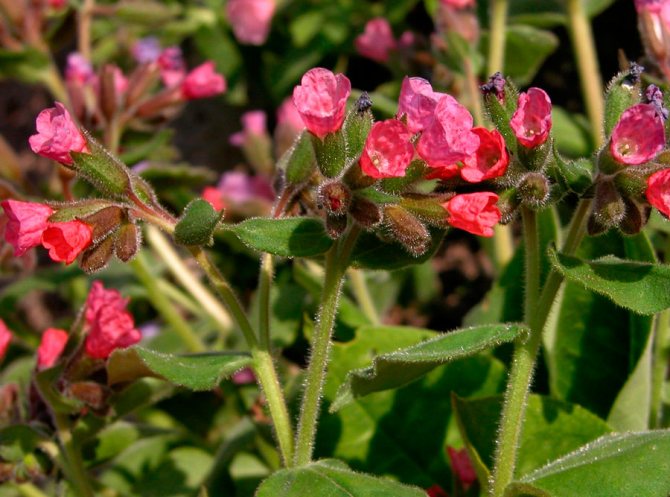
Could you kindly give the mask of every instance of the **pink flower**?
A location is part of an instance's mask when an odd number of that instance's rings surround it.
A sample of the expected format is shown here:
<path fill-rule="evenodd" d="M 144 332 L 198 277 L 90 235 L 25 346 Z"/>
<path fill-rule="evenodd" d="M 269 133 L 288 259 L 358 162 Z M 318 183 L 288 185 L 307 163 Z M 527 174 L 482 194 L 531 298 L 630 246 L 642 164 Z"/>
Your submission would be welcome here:
<path fill-rule="evenodd" d="M 385 121 L 375 122 L 367 138 L 360 160 L 361 168 L 366 175 L 378 179 L 382 178 L 403 177 L 414 155 L 414 149 L 410 141 L 412 135 L 405 124 L 395 119 L 390 119 Z"/>
<path fill-rule="evenodd" d="M 473 119 L 468 110 L 449 95 L 444 94 L 435 108 L 434 118 L 422 134 L 417 145 L 417 152 L 427 163 L 431 167 L 447 167 L 465 159 L 474 153 L 479 146 L 480 141 L 478 135 L 472 132 Z"/>
<path fill-rule="evenodd" d="M 647 188 L 645 193 L 649 203 L 667 217 L 670 217 L 670 169 L 664 169 L 649 176 L 647 180 Z"/>
<path fill-rule="evenodd" d="M 501 214 L 496 204 L 498 200 L 498 195 L 490 192 L 478 192 L 474 193 L 457 195 L 441 205 L 448 213 L 447 222 L 452 226 L 467 231 L 476 235 L 487 237 L 493 236 L 493 226 L 499 222 L 501 218 Z"/>
<path fill-rule="evenodd" d="M 182 96 L 186 99 L 194 99 L 211 97 L 226 91 L 226 82 L 223 76 L 215 71 L 215 66 L 213 61 L 207 61 L 194 69 L 187 75 L 181 84 L 181 88 Z"/>
<path fill-rule="evenodd" d="M 9 199 L 1 203 L 8 220 L 5 231 L 5 240 L 14 247 L 14 255 L 18 257 L 22 255 L 29 249 L 40 245 L 43 232 L 47 229 L 48 223 L 48 218 L 55 212 L 49 206 L 42 204 L 30 202 L 25 202 Z"/>
<path fill-rule="evenodd" d="M 448 497 L 448 495 L 444 489 L 440 486 L 436 484 L 425 490 L 428 497 Z"/>
<path fill-rule="evenodd" d="M 475 4 L 475 0 L 440 0 L 441 5 L 449 6 L 454 8 L 461 9 L 474 6 Z"/>
<path fill-rule="evenodd" d="M 345 117 L 346 103 L 351 91 L 351 84 L 348 78 L 342 74 L 334 74 L 325 68 L 315 68 L 310 70 L 302 77 L 301 85 L 294 87 L 293 101 L 307 129 L 320 138 L 337 131 L 341 128 Z"/>
<path fill-rule="evenodd" d="M 612 132 L 610 143 L 610 151 L 617 162 L 628 165 L 639 165 L 651 160 L 665 147 L 665 134 L 663 120 L 652 104 L 638 104 L 631 107 L 624 112 Z"/>
<path fill-rule="evenodd" d="M 234 373 L 231 378 L 234 384 L 239 385 L 244 385 L 253 383 L 256 381 L 256 377 L 253 371 L 250 367 L 246 367 Z"/>
<path fill-rule="evenodd" d="M 528 88 L 528 91 L 519 95 L 517 109 L 513 115 L 510 122 L 511 127 L 519 143 L 526 148 L 534 148 L 544 143 L 547 139 L 552 126 L 551 109 L 551 100 L 545 91 L 539 88 Z"/>
<path fill-rule="evenodd" d="M 433 120 L 435 109 L 439 101 L 445 94 L 433 91 L 431 84 L 426 79 L 415 77 L 410 78 L 406 76 L 403 81 L 399 98 L 398 116 L 406 115 L 408 129 L 413 133 L 417 133 L 422 131 L 428 127 Z"/>
<path fill-rule="evenodd" d="M 58 223 L 49 223 L 46 230 L 42 234 L 42 246 L 49 251 L 49 255 L 52 260 L 69 264 L 73 262 L 79 254 L 89 246 L 92 242 L 92 235 L 93 231 L 92 227 L 78 220 Z"/>
<path fill-rule="evenodd" d="M 244 145 L 248 137 L 259 136 L 263 136 L 267 134 L 267 129 L 266 125 L 267 117 L 265 112 L 258 110 L 244 113 L 241 117 L 241 121 L 243 126 L 243 130 L 230 136 L 230 142 L 232 145 L 240 147 Z"/>
<path fill-rule="evenodd" d="M 118 290 L 106 290 L 100 281 L 95 281 L 88 296 L 84 313 L 86 324 L 88 331 L 85 341 L 85 350 L 88 355 L 94 358 L 105 359 L 117 348 L 126 348 L 140 341 L 141 333 L 134 325 L 133 317 L 126 309 L 128 301 L 122 298 Z"/>
<path fill-rule="evenodd" d="M 262 45 L 266 40 L 268 36 L 272 19 L 275 9 L 275 0 L 229 0 L 226 6 L 227 16 L 235 36 L 239 42 L 252 45 Z"/>
<path fill-rule="evenodd" d="M 95 76 L 91 63 L 78 52 L 73 52 L 68 55 L 65 71 L 66 82 L 82 85 L 91 82 L 95 77 Z"/>
<path fill-rule="evenodd" d="M 281 104 L 277 111 L 277 126 L 284 125 L 293 129 L 296 135 L 306 128 L 303 120 L 292 99 L 288 96 Z"/>
<path fill-rule="evenodd" d="M 452 447 L 447 447 L 447 450 L 453 472 L 458 480 L 461 484 L 463 489 L 466 490 L 477 480 L 477 477 L 467 452 L 465 448 L 457 450 Z"/>
<path fill-rule="evenodd" d="M 0 319 L 0 362 L 4 357 L 12 339 L 12 334 L 2 319 Z"/>
<path fill-rule="evenodd" d="M 53 328 L 48 328 L 42 335 L 41 342 L 37 351 L 37 365 L 38 369 L 44 369 L 52 367 L 60 357 L 64 350 L 68 340 L 68 334 L 65 330 Z"/>
<path fill-rule="evenodd" d="M 164 49 L 160 54 L 157 59 L 161 77 L 163 84 L 167 87 L 174 87 L 181 83 L 186 76 L 186 65 L 182 55 L 181 49 L 177 46 L 172 46 Z"/>
<path fill-rule="evenodd" d="M 219 211 L 225 208 L 225 204 L 222 193 L 218 189 L 214 187 L 209 186 L 204 188 L 201 197 L 205 200 L 210 203 L 215 210 Z"/>
<path fill-rule="evenodd" d="M 251 176 L 244 172 L 238 171 L 230 171 L 223 174 L 218 184 L 218 190 L 223 195 L 224 201 L 227 200 L 233 203 L 240 204 L 254 200 L 259 200 L 272 201 L 276 198 L 272 187 L 264 177 L 260 176 Z"/>
<path fill-rule="evenodd" d="M 88 152 L 86 140 L 73 120 L 66 108 L 61 103 L 56 102 L 55 107 L 42 110 L 36 120 L 36 126 L 38 133 L 29 138 L 30 147 L 35 153 L 54 160 L 66 165 L 71 165 L 73 161 L 69 152 Z"/>
<path fill-rule="evenodd" d="M 509 162 L 509 155 L 507 151 L 504 139 L 500 133 L 495 129 L 491 131 L 481 127 L 472 128 L 473 133 L 477 134 L 480 140 L 480 144 L 477 150 L 474 154 L 463 161 L 463 167 L 460 171 L 461 177 L 468 182 L 474 183 L 501 176 L 505 173 Z"/>
<path fill-rule="evenodd" d="M 396 43 L 389 23 L 385 18 L 379 17 L 367 22 L 363 33 L 356 37 L 354 43 L 358 52 L 363 56 L 378 62 L 383 63 L 387 61 L 389 57 L 389 53 L 396 48 Z"/>

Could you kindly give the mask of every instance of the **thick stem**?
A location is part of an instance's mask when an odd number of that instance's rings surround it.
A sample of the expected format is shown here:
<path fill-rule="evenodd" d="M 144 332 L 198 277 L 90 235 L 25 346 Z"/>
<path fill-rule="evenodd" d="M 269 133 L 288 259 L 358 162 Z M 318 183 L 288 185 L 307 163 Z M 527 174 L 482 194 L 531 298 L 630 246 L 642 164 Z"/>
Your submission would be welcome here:
<path fill-rule="evenodd" d="M 489 54 L 488 52 L 488 74 L 491 75 L 499 71 L 503 71 L 506 39 L 506 26 L 508 10 L 508 0 L 493 0 L 491 4 L 490 21 Z"/>
<path fill-rule="evenodd" d="M 290 466 L 293 459 L 293 431 L 286 403 L 272 358 L 268 351 L 260 349 L 255 333 L 242 307 L 229 284 L 220 272 L 209 259 L 204 251 L 198 247 L 191 247 L 191 252 L 204 271 L 224 302 L 243 333 L 252 353 L 256 375 L 267 401 L 271 418 L 272 418 L 281 455 L 285 466 Z"/>
<path fill-rule="evenodd" d="M 160 314 L 172 328 L 180 337 L 190 352 L 202 352 L 207 349 L 200 339 L 194 332 L 188 323 L 175 309 L 170 301 L 161 290 L 153 275 L 149 271 L 147 262 L 141 251 L 129 264 L 138 279 L 145 289 L 148 297 L 152 304 Z"/>
<path fill-rule="evenodd" d="M 537 240 L 537 228 L 535 216 L 529 216 L 527 212 L 522 211 L 524 224 L 526 258 L 526 284 L 525 319 L 532 333 L 525 343 L 516 345 L 512 361 L 512 368 L 508 382 L 500 425 L 497 450 L 495 454 L 494 469 L 490 486 L 490 496 L 495 497 L 502 497 L 506 486 L 513 480 L 521 431 L 524 423 L 526 403 L 529 391 L 536 359 L 541 344 L 542 332 L 562 282 L 563 278 L 557 271 L 551 270 L 538 301 L 539 278 L 539 244 Z M 585 225 L 591 204 L 591 200 L 581 200 L 573 216 L 563 249 L 565 254 L 573 254 L 581 242 L 585 233 Z"/>
<path fill-rule="evenodd" d="M 365 279 L 365 275 L 364 271 L 360 269 L 350 268 L 348 271 L 349 279 L 354 296 L 364 314 L 372 324 L 376 325 L 381 323 L 381 321 L 375 305 L 373 301 L 367 284 Z"/>
<path fill-rule="evenodd" d="M 584 10 L 583 0 L 567 0 L 567 10 L 573 47 L 578 66 L 583 96 L 587 112 L 592 129 L 593 137 L 596 148 L 601 146 L 604 138 L 603 123 L 604 108 L 603 93 L 603 85 L 599 69 L 594 40 L 590 22 Z"/>
<path fill-rule="evenodd" d="M 326 255 L 325 268 L 325 277 L 317 323 L 313 333 L 310 360 L 307 371 L 296 440 L 295 463 L 298 467 L 311 462 L 321 402 L 321 397 L 327 369 L 331 339 L 344 274 L 346 270 L 351 252 L 360 231 L 358 226 L 354 225 L 341 243 L 335 243 Z"/>
<path fill-rule="evenodd" d="M 655 326 L 654 346 L 652 372 L 652 391 L 650 417 L 650 428 L 661 428 L 663 419 L 664 389 L 670 355 L 670 310 L 665 310 L 659 313 Z M 664 263 L 666 264 L 670 263 L 670 236 L 666 236 L 665 244 Z"/>
<path fill-rule="evenodd" d="M 94 494 L 88 474 L 85 468 L 79 451 L 76 445 L 72 435 L 70 422 L 65 414 L 57 412 L 53 410 L 53 417 L 61 447 L 62 453 L 63 469 L 70 484 L 78 497 L 93 497 Z"/>
<path fill-rule="evenodd" d="M 260 347 L 266 351 L 270 352 L 270 292 L 273 275 L 273 258 L 272 254 L 266 253 L 262 255 L 261 263 L 261 267 L 260 271 L 258 293 L 259 301 L 259 333 Z"/>

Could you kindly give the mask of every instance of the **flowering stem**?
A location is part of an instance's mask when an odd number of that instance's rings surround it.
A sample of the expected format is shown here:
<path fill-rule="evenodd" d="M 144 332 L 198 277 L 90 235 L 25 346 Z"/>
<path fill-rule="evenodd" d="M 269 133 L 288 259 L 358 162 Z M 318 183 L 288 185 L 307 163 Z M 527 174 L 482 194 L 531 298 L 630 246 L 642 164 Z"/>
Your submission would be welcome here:
<path fill-rule="evenodd" d="M 578 66 L 582 91 L 589 120 L 591 124 L 593 137 L 596 148 L 601 147 L 604 135 L 603 126 L 604 105 L 603 96 L 603 88 L 590 21 L 584 11 L 583 0 L 568 0 L 566 5 L 569 21 L 569 25 L 573 47 Z"/>
<path fill-rule="evenodd" d="M 349 268 L 348 273 L 349 279 L 354 296 L 364 314 L 372 324 L 377 325 L 381 322 L 380 318 L 378 314 L 365 279 L 365 274 L 362 269 Z"/>
<path fill-rule="evenodd" d="M 258 292 L 259 296 L 259 336 L 261 348 L 267 351 L 270 351 L 270 292 L 274 269 L 273 264 L 273 259 L 272 254 L 266 253 L 262 255 L 260 272 Z"/>
<path fill-rule="evenodd" d="M 84 0 L 83 4 L 78 13 L 78 51 L 87 61 L 91 61 L 91 24 L 95 6 L 95 0 Z"/>
<path fill-rule="evenodd" d="M 166 320 L 172 328 L 180 337 L 190 352 L 202 352 L 207 349 L 200 339 L 194 332 L 186 320 L 180 315 L 166 296 L 161 290 L 156 280 L 149 270 L 147 261 L 143 253 L 139 252 L 135 258 L 129 263 L 135 274 L 145 289 L 148 297 L 152 304 Z"/>
<path fill-rule="evenodd" d="M 322 291 L 320 308 L 312 338 L 311 355 L 306 375 L 306 382 L 302 402 L 296 441 L 295 465 L 300 466 L 305 465 L 311 462 L 316 431 L 320 408 L 321 398 L 328 360 L 333 328 L 337 311 L 337 306 L 344 276 L 352 250 L 361 228 L 354 224 L 345 238 L 336 242 L 326 254 L 324 287 Z"/>
<path fill-rule="evenodd" d="M 520 437 L 525 417 L 526 404 L 536 360 L 541 342 L 542 332 L 563 279 L 561 275 L 553 269 L 550 273 L 540 295 L 539 290 L 539 261 L 540 249 L 538 237 L 536 216 L 523 208 L 522 212 L 525 238 L 526 276 L 525 320 L 531 331 L 530 336 L 526 342 L 516 344 L 512 360 L 512 366 L 505 396 L 498 437 L 498 444 L 494 460 L 494 468 L 489 493 L 493 497 L 502 497 L 507 486 L 513 480 Z M 585 232 L 585 224 L 592 200 L 582 199 L 578 205 L 571 222 L 562 253 L 573 254 L 581 242 Z"/>
<path fill-rule="evenodd" d="M 75 493 L 78 497 L 93 497 L 94 493 L 90 481 L 79 452 L 72 435 L 72 427 L 67 415 L 53 410 L 53 417 L 57 432 L 61 445 L 63 466 L 63 470 L 72 486 Z"/>
<path fill-rule="evenodd" d="M 491 4 L 490 25 L 489 47 L 488 60 L 488 74 L 491 75 L 498 71 L 502 71 L 504 66 L 504 61 L 506 38 L 506 27 L 508 11 L 508 0 L 493 0 Z"/>
<path fill-rule="evenodd" d="M 661 424 L 663 416 L 663 394 L 668 365 L 668 360 L 670 357 L 670 310 L 665 310 L 658 314 L 655 325 L 654 347 L 654 351 L 652 367 L 652 384 L 650 418 L 650 428 L 662 428 Z M 664 261 L 666 264 L 670 263 L 670 236 L 666 236 Z"/>
<path fill-rule="evenodd" d="M 229 284 L 204 251 L 198 247 L 191 247 L 190 251 L 202 268 L 228 308 L 241 330 L 250 348 L 254 362 L 254 369 L 260 385 L 265 395 L 273 422 L 281 455 L 285 466 L 290 466 L 293 459 L 293 431 L 284 396 L 270 352 L 260 347 L 254 331 L 242 307 Z"/>

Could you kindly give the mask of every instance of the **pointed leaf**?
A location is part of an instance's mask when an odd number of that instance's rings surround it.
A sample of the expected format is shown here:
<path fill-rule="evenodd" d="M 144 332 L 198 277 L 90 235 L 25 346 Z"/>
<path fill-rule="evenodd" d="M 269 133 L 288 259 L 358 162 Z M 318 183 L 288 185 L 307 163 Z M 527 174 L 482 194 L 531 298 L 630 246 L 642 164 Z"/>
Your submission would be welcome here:
<path fill-rule="evenodd" d="M 246 220 L 229 228 L 241 241 L 251 248 L 263 252 L 286 257 L 307 257 L 319 255 L 327 251 L 334 242 L 326 233 L 323 223 L 315 218 L 297 217 L 279 219 L 257 218 Z"/>
<path fill-rule="evenodd" d="M 335 497 L 425 497 L 425 492 L 415 487 L 406 486 L 388 479 L 380 478 L 352 471 L 342 462 L 335 460 L 323 460 L 301 467 L 281 470 L 275 473 L 263 482 L 255 494 L 256 497 L 304 497 L 309 495 Z"/>
<path fill-rule="evenodd" d="M 386 354 L 381 354 L 374 359 L 373 365 L 366 368 L 350 371 L 345 381 L 341 386 L 335 400 L 331 406 L 331 411 L 335 411 L 356 398 L 375 392 L 401 387 L 423 376 L 435 368 L 449 361 L 472 355 L 492 347 L 524 337 L 528 331 L 525 326 L 514 324 L 498 324 L 458 330 L 444 334 L 418 344 Z"/>
<path fill-rule="evenodd" d="M 117 349 L 110 357 L 107 364 L 108 384 L 112 384 L 129 381 L 146 376 L 161 378 L 174 384 L 194 390 L 209 390 L 217 386 L 224 379 L 252 362 L 251 357 L 245 354 L 237 353 L 212 353 L 188 355 L 176 355 L 162 353 L 138 347 L 131 347 L 124 349 Z"/>
<path fill-rule="evenodd" d="M 550 497 L 571 497 L 578 496 L 601 497 L 624 496 L 647 497 L 666 497 L 670 485 L 670 430 L 618 434 L 605 436 L 525 476 L 505 489 L 505 497 L 527 496 Z"/>

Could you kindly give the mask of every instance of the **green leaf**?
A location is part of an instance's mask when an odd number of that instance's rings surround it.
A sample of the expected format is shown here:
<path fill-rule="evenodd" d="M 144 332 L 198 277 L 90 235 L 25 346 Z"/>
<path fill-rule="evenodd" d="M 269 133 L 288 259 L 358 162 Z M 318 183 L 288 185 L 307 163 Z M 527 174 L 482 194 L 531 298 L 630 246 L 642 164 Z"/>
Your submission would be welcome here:
<path fill-rule="evenodd" d="M 498 324 L 453 331 L 415 345 L 389 353 L 378 355 L 374 360 L 372 366 L 362 369 L 353 370 L 348 373 L 345 382 L 341 385 L 336 398 L 331 407 L 331 411 L 335 411 L 357 398 L 376 392 L 400 387 L 420 378 L 435 368 L 453 360 L 472 355 L 487 349 L 524 337 L 528 331 L 523 325 L 511 324 Z M 370 327 L 383 332 L 389 327 Z"/>
<path fill-rule="evenodd" d="M 47 70 L 50 61 L 49 56 L 45 53 L 36 49 L 31 48 L 27 48 L 20 51 L 0 50 L 0 78 L 14 78 L 31 83 L 45 81 L 48 73 Z"/>
<path fill-rule="evenodd" d="M 212 353 L 188 355 L 176 355 L 162 353 L 138 347 L 132 347 L 124 349 L 116 349 L 108 360 L 107 368 L 108 384 L 113 384 L 129 381 L 145 376 L 161 378 L 174 384 L 194 390 L 209 390 L 217 386 L 224 379 L 252 362 L 250 356 L 237 353 Z"/>
<path fill-rule="evenodd" d="M 612 256 L 608 256 L 592 261 L 586 261 L 577 257 L 564 255 L 551 250 L 550 259 L 554 267 L 570 281 L 578 283 L 591 290 L 607 297 L 616 304 L 641 314 L 650 315 L 670 307 L 670 266 L 630 260 L 625 260 Z"/>
<path fill-rule="evenodd" d="M 582 115 L 573 115 L 560 106 L 552 106 L 552 125 L 555 144 L 559 152 L 571 158 L 578 158 L 589 156 L 593 149 L 593 144 L 591 140 L 591 134 L 589 125 Z"/>
<path fill-rule="evenodd" d="M 516 474 L 524 475 L 566 454 L 599 437 L 612 431 L 604 421 L 580 406 L 540 395 L 530 395 L 518 453 Z M 501 396 L 472 399 L 464 399 L 454 396 L 453 401 L 460 432 L 473 458 L 480 480 L 487 481 L 492 467 L 503 399 Z"/>
<path fill-rule="evenodd" d="M 202 199 L 198 198 L 189 203 L 179 221 L 175 227 L 174 238 L 176 243 L 187 246 L 192 246 L 211 245 L 213 242 L 213 233 L 222 217 L 222 213 L 216 211 L 210 203 Z"/>
<path fill-rule="evenodd" d="M 399 243 L 383 241 L 373 233 L 364 233 L 360 236 L 352 253 L 351 260 L 352 265 L 365 269 L 386 270 L 393 270 L 416 264 L 420 264 L 431 258 L 435 253 L 439 247 L 444 236 L 444 230 L 431 229 L 431 245 L 425 253 L 419 257 L 415 257 L 406 251 Z"/>
<path fill-rule="evenodd" d="M 512 78 L 517 85 L 523 86 L 529 83 L 533 78 L 546 58 L 558 47 L 558 38 L 552 32 L 538 29 L 527 25 L 508 25 L 506 31 L 505 62 L 505 76 Z"/>
<path fill-rule="evenodd" d="M 505 489 L 505 497 L 527 496 L 546 497 L 571 497 L 578 496 L 601 497 L 624 496 L 647 497 L 666 497 L 670 486 L 670 431 L 669 430 L 621 434 L 605 436 L 538 470 L 525 476 Z"/>
<path fill-rule="evenodd" d="M 304 497 L 310 495 L 336 497 L 425 497 L 425 492 L 417 488 L 409 487 L 393 481 L 352 471 L 342 462 L 335 460 L 323 460 L 301 467 L 281 470 L 275 473 L 263 482 L 254 497 Z"/>
<path fill-rule="evenodd" d="M 257 218 L 246 220 L 229 228 L 243 243 L 256 250 L 286 257 L 308 257 L 322 254 L 330 248 L 333 241 L 326 233 L 323 223 L 315 218 L 299 217 L 277 219 Z"/>
<path fill-rule="evenodd" d="M 6 427 L 0 430 L 0 457 L 5 461 L 16 463 L 20 463 L 24 458 L 38 449 L 40 444 L 48 440 L 48 436 L 32 426 L 25 424 L 15 424 Z"/>
<path fill-rule="evenodd" d="M 277 169 L 285 171 L 285 178 L 288 184 L 294 185 L 307 181 L 315 170 L 316 160 L 309 131 L 304 130 L 298 137 L 292 146 L 282 156 L 277 164 Z"/>

